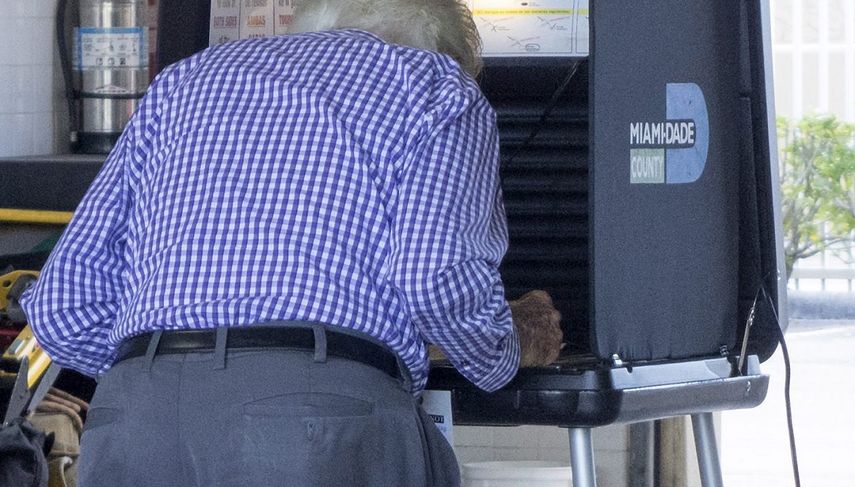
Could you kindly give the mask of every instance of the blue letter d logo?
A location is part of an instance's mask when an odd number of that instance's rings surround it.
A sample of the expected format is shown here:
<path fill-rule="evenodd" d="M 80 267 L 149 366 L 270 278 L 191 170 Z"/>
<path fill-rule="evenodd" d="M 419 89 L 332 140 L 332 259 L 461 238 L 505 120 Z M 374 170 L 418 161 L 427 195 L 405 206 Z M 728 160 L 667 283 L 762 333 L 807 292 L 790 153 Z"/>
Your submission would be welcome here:
<path fill-rule="evenodd" d="M 694 120 L 696 129 L 694 147 L 675 149 L 667 149 L 667 156 L 666 183 L 670 184 L 691 183 L 697 181 L 703 173 L 706 165 L 709 147 L 709 119 L 707 107 L 703 93 L 699 86 L 693 83 L 668 83 L 666 89 L 666 116 L 668 120 Z"/>

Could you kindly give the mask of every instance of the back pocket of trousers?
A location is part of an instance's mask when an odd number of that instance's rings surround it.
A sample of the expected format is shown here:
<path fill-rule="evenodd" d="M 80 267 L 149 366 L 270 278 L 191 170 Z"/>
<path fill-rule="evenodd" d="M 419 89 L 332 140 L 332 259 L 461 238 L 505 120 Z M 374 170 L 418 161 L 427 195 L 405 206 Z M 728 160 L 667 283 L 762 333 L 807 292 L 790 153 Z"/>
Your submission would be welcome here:
<path fill-rule="evenodd" d="M 325 476 L 316 470 L 318 452 L 327 452 L 337 458 L 345 450 L 358 446 L 354 439 L 370 428 L 366 426 L 373 421 L 374 404 L 357 398 L 333 394 L 315 393 L 293 393 L 266 398 L 243 404 L 241 456 L 247 464 L 245 474 L 250 481 L 247 485 L 285 485 L 290 486 L 317 485 L 318 476 Z M 337 470 L 336 463 L 331 463 L 326 470 Z M 348 432 L 339 430 L 341 424 L 347 425 Z"/>

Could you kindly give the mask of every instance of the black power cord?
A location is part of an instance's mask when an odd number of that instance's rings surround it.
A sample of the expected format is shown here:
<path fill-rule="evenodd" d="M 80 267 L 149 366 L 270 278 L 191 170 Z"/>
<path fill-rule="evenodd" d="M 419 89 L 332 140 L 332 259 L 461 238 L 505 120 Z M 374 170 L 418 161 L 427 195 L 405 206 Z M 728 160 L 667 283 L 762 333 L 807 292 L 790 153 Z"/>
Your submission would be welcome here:
<path fill-rule="evenodd" d="M 555 90 L 552 95 L 534 128 L 513 153 L 503 164 L 510 165 L 532 142 L 543 128 L 551 114 L 557 105 L 560 98 L 566 90 L 577 73 L 583 61 L 576 61 L 571 67 L 568 73 Z"/>
<path fill-rule="evenodd" d="M 792 409 L 790 392 L 791 382 L 791 367 L 790 358 L 783 331 L 780 323 L 775 304 L 763 285 L 761 288 L 763 295 L 769 304 L 775 320 L 776 325 L 775 327 L 781 347 L 785 366 L 785 400 L 791 457 L 795 487 L 800 487 L 800 476 L 796 444 L 794 431 Z"/>

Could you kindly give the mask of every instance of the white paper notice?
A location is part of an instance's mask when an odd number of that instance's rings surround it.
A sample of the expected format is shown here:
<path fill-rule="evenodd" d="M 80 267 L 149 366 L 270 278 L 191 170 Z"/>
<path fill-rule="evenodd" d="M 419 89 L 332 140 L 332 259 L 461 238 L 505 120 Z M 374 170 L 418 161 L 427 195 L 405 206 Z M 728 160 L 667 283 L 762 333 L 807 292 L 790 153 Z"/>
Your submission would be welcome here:
<path fill-rule="evenodd" d="M 240 39 L 240 4 L 239 0 L 212 0 L 211 15 L 211 21 L 209 39 L 209 45 L 219 44 L 235 40 Z"/>
<path fill-rule="evenodd" d="M 240 35 L 241 39 L 262 37 L 266 37 L 274 35 L 274 0 L 243 0 L 241 7 L 241 16 Z"/>
<path fill-rule="evenodd" d="M 453 424 L 451 400 L 451 391 L 441 391 L 425 390 L 422 395 L 422 407 L 424 410 L 434 422 L 439 430 L 446 438 L 450 445 L 454 446 L 453 429 Z"/>
<path fill-rule="evenodd" d="M 294 0 L 276 0 L 275 9 L 275 34 L 279 35 L 287 33 L 288 26 L 291 24 L 293 17 L 294 5 Z"/>
<path fill-rule="evenodd" d="M 135 68 L 143 67 L 148 65 L 146 30 L 139 27 L 129 28 L 77 28 L 73 61 L 75 66 L 83 69 L 112 67 Z"/>
<path fill-rule="evenodd" d="M 589 0 L 470 0 L 470 4 L 483 44 L 483 53 L 485 57 L 557 56 L 588 56 L 589 33 L 588 18 Z"/>
<path fill-rule="evenodd" d="M 211 0 L 211 19 L 209 41 L 209 46 L 235 40 L 285 34 L 293 18 L 294 0 Z"/>

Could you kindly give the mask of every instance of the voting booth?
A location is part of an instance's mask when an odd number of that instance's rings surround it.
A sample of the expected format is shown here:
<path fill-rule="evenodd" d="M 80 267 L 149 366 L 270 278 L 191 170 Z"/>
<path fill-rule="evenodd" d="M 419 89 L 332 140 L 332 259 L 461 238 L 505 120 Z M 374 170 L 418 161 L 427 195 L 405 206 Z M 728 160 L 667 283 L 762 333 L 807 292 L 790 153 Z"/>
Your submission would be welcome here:
<path fill-rule="evenodd" d="M 505 389 L 489 394 L 477 389 L 446 363 L 433 364 L 428 389 L 450 391 L 456 425 L 553 425 L 569 428 L 574 486 L 595 486 L 591 428 L 688 414 L 693 417 L 704 487 L 721 485 L 711 412 L 757 406 L 765 397 L 768 381 L 758 366 L 775 352 L 786 298 L 780 232 L 768 0 L 620 0 L 469 1 L 485 43 L 485 70 L 479 81 L 499 117 L 503 188 L 511 242 L 501 270 L 509 300 L 535 288 L 548 290 L 562 314 L 566 348 L 552 366 L 522 370 Z M 289 22 L 290 2 L 259 0 L 248 12 L 243 2 L 173 0 L 160 3 L 157 53 L 161 67 L 215 43 L 259 35 L 274 35 Z M 101 163 L 95 158 L 50 158 L 0 161 L 0 207 L 72 210 Z"/>
<path fill-rule="evenodd" d="M 523 56 L 487 58 L 482 88 L 498 112 L 503 156 L 503 187 L 512 241 L 501 271 L 510 299 L 532 288 L 545 288 L 557 301 L 568 346 L 552 367 L 521 370 L 509 386 L 491 395 L 473 388 L 448 364 L 433 368 L 428 388 L 451 391 L 455 424 L 492 425 L 542 424 L 568 426 L 575 487 L 595 485 L 591 427 L 692 414 L 703 486 L 722 486 L 711 412 L 756 406 L 764 399 L 769 379 L 758 368 L 777 349 L 778 317 L 785 319 L 786 280 L 781 249 L 778 190 L 768 2 L 763 1 L 591 0 L 589 13 L 589 54 L 560 57 Z"/>
<path fill-rule="evenodd" d="M 457 383 L 451 370 L 435 369 L 430 386 L 455 390 L 457 420 L 481 424 L 532 423 L 594 426 L 644 416 L 648 405 L 633 413 L 614 394 L 629 385 L 677 380 L 681 373 L 664 372 L 658 380 L 654 371 L 688 371 L 696 366 L 715 377 L 720 363 L 726 377 L 738 357 L 767 359 L 777 347 L 776 312 L 786 298 L 779 239 L 776 234 L 777 184 L 767 4 L 756 0 L 720 2 L 664 0 L 643 2 L 613 0 L 590 2 L 590 54 L 583 57 L 490 57 L 482 81 L 483 90 L 498 112 L 503 159 L 503 188 L 510 230 L 510 246 L 501 271 L 510 298 L 539 287 L 552 293 L 562 314 L 568 346 L 559 364 L 547 370 L 522 371 L 512 386 L 497 394 L 482 395 Z M 582 394 L 570 393 L 577 401 L 560 402 L 562 384 L 577 380 Z M 554 393 L 539 396 L 530 390 L 548 389 Z M 753 310 L 750 332 L 745 334 Z"/>

